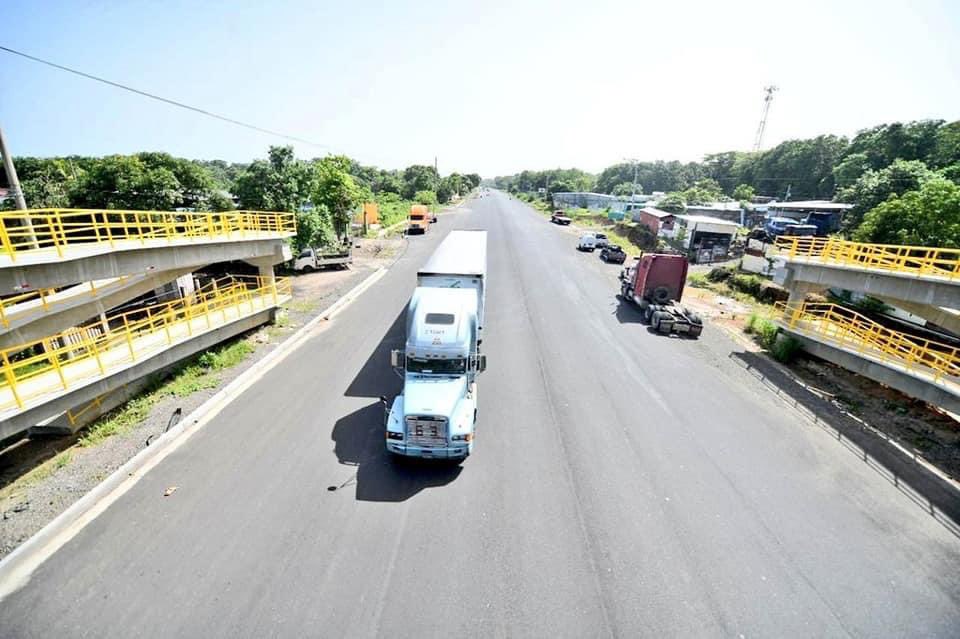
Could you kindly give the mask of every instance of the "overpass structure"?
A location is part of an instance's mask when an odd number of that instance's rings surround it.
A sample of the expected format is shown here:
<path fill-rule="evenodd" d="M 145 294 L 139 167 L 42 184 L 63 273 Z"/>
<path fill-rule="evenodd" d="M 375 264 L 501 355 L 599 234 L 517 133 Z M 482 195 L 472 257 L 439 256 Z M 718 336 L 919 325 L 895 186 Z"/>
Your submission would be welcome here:
<path fill-rule="evenodd" d="M 960 335 L 960 250 L 860 243 L 830 238 L 785 237 L 777 239 L 784 265 L 775 273 L 774 279 L 789 290 L 789 300 L 777 307 L 782 328 L 800 340 L 809 352 L 954 413 L 960 413 L 960 350 L 949 339 L 929 340 L 908 331 L 894 330 L 863 315 L 833 304 L 812 303 L 806 300 L 808 294 L 833 289 L 842 289 L 867 295 L 923 318 L 946 333 Z"/>
<path fill-rule="evenodd" d="M 72 432 L 123 401 L 151 375 L 167 370 L 182 359 L 271 319 L 277 306 L 290 299 L 289 281 L 274 277 L 273 265 L 291 258 L 287 240 L 296 233 L 294 214 L 244 211 L 226 213 L 92 210 L 31 210 L 0 213 L 0 441 L 41 426 Z M 220 278 L 177 296 L 171 301 L 133 304 L 121 310 L 113 310 L 213 262 L 244 261 L 258 267 L 258 276 Z"/>

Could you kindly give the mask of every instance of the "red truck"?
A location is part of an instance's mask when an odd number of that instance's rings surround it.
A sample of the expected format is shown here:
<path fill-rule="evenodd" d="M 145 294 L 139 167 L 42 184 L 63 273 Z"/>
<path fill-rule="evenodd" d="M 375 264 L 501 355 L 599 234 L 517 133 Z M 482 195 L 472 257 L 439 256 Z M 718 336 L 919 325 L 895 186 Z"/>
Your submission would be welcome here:
<path fill-rule="evenodd" d="M 621 299 L 632 301 L 640 308 L 644 320 L 656 331 L 662 333 L 685 333 L 695 337 L 701 335 L 703 324 L 701 317 L 680 305 L 688 267 L 687 258 L 681 255 L 644 254 L 621 272 Z"/>

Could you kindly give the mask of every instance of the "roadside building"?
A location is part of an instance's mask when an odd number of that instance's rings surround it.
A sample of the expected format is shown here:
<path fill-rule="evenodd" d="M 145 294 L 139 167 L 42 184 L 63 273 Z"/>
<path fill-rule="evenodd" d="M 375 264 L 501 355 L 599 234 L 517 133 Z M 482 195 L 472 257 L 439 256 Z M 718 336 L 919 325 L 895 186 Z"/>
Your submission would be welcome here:
<path fill-rule="evenodd" d="M 685 214 L 692 215 L 715 218 L 737 223 L 743 226 L 747 226 L 745 217 L 745 211 L 739 202 L 711 202 L 697 205 L 687 205 Z"/>
<path fill-rule="evenodd" d="M 692 215 L 676 215 L 673 229 L 668 232 L 664 231 L 663 235 L 674 239 L 687 253 L 688 257 L 692 263 L 707 263 L 724 260 L 728 258 L 733 241 L 740 227 L 738 223 L 711 217 Z"/>
<path fill-rule="evenodd" d="M 645 207 L 633 212 L 632 219 L 636 222 L 648 227 L 657 235 L 671 233 L 674 227 L 676 216 L 672 213 L 651 207 Z"/>
<path fill-rule="evenodd" d="M 557 192 L 552 195 L 554 206 L 558 208 L 582 208 L 594 210 L 602 210 L 612 206 L 617 199 L 615 196 L 606 194 L 587 192 Z"/>

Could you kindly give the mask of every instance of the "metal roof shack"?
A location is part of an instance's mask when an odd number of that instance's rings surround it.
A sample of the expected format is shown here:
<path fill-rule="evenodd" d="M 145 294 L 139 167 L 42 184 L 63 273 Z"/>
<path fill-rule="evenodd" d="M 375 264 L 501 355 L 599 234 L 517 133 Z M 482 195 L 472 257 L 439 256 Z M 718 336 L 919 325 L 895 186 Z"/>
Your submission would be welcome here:
<path fill-rule="evenodd" d="M 469 275 L 484 277 L 486 273 L 487 259 L 487 232 L 483 230 L 455 230 L 450 232 L 433 253 L 426 263 L 419 271 L 419 275 L 440 274 Z"/>
<path fill-rule="evenodd" d="M 683 220 L 686 226 L 710 225 L 727 230 L 731 233 L 735 233 L 740 225 L 734 222 L 711 217 L 696 215 L 682 215 L 676 215 L 676 219 Z"/>

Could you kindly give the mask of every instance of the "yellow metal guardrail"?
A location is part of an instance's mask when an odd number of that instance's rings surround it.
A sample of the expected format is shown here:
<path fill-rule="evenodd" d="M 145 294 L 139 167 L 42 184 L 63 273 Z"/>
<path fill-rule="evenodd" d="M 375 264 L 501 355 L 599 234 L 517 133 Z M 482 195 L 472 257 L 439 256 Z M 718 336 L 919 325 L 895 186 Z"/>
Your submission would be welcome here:
<path fill-rule="evenodd" d="M 0 299 L 0 326 L 8 329 L 10 325 L 11 316 L 15 311 L 19 320 L 56 311 L 58 306 L 75 299 L 75 297 L 63 298 L 58 298 L 56 289 L 39 289 L 34 291 L 11 296 Z M 86 282 L 77 286 L 82 288 L 75 294 L 93 298 L 100 294 L 121 286 L 131 277 L 126 275 L 106 280 Z M 25 306 L 18 311 L 16 307 L 21 304 Z"/>
<path fill-rule="evenodd" d="M 873 269 L 913 274 L 943 277 L 960 280 L 960 249 L 954 249 L 862 243 L 830 238 L 800 237 L 787 237 L 781 236 L 776 239 L 776 246 L 783 251 L 788 260 L 792 258 L 810 258 L 814 261 L 858 268 Z"/>
<path fill-rule="evenodd" d="M 0 351 L 0 410 L 23 407 L 38 396 L 66 390 L 95 376 L 102 376 L 168 348 L 172 344 L 258 310 L 275 306 L 291 294 L 290 278 L 233 277 L 213 281 L 188 299 L 148 306 L 108 316 L 107 320 Z"/>
<path fill-rule="evenodd" d="M 853 349 L 862 354 L 868 354 L 911 371 L 923 368 L 936 382 L 946 376 L 960 382 L 960 348 L 891 330 L 848 308 L 830 303 L 813 303 L 791 304 L 780 302 L 774 306 L 788 330 Z"/>
<path fill-rule="evenodd" d="M 65 209 L 36 209 L 32 210 L 0 212 L 0 255 L 7 255 L 13 262 L 20 255 L 39 250 L 55 251 L 62 258 L 69 246 L 100 244 L 116 247 L 122 243 L 138 242 L 142 245 L 159 240 L 170 242 L 176 239 L 214 239 L 256 237 L 260 234 L 287 237 L 296 234 L 296 222 L 294 213 L 246 211 L 214 212 L 177 212 Z"/>

